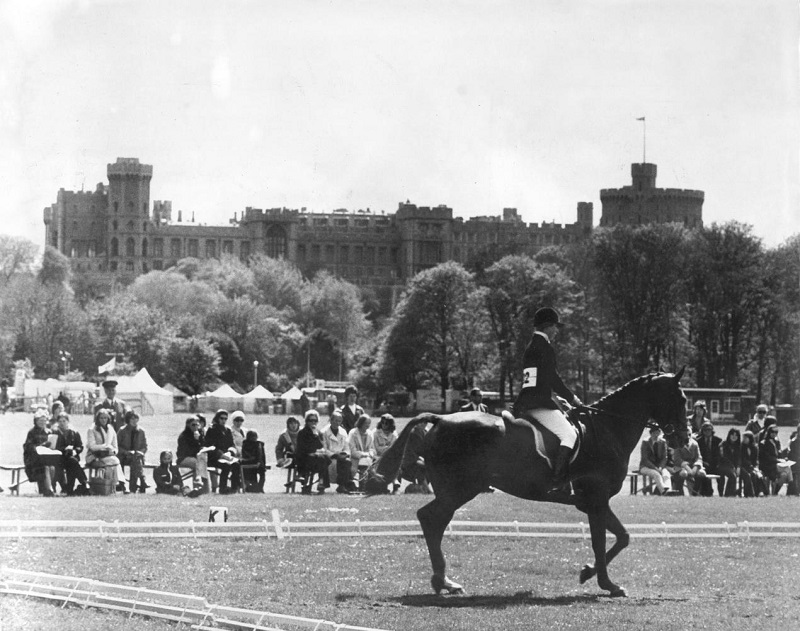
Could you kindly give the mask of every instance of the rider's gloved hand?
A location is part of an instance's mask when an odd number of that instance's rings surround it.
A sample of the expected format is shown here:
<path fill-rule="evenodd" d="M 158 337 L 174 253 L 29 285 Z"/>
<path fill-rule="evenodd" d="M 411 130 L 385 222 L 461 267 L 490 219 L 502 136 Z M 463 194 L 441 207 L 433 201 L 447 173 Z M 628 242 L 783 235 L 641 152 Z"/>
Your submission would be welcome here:
<path fill-rule="evenodd" d="M 579 397 L 576 395 L 573 400 L 573 406 L 576 407 L 581 407 L 583 404 Z"/>

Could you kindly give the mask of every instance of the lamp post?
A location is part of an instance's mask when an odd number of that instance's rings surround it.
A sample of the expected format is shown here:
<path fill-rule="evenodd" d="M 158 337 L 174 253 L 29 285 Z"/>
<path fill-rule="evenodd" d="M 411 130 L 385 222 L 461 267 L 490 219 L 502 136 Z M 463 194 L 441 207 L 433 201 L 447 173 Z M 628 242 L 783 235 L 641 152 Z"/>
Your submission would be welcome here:
<path fill-rule="evenodd" d="M 68 352 L 63 350 L 59 352 L 60 354 L 60 358 L 64 365 L 64 377 L 66 381 L 69 370 L 69 362 L 71 359 L 71 354 Z"/>
<path fill-rule="evenodd" d="M 259 364 L 258 360 L 254 360 L 253 362 L 254 372 L 254 388 L 257 387 L 258 366 Z"/>

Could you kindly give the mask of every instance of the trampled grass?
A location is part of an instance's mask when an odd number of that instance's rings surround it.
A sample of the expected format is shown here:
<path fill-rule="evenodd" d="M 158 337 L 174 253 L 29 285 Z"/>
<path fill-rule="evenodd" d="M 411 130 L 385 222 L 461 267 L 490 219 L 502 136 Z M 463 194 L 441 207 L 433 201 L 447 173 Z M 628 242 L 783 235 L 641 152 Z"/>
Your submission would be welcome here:
<path fill-rule="evenodd" d="M 388 629 L 457 629 L 612 628 L 620 631 L 637 629 L 794 629 L 800 616 L 800 546 L 796 539 L 637 539 L 611 564 L 611 577 L 629 590 L 629 599 L 610 599 L 592 582 L 579 586 L 577 572 L 592 556 L 588 542 L 576 539 L 541 539 L 449 537 L 444 540 L 450 575 L 466 587 L 466 597 L 435 597 L 429 588 L 430 567 L 423 539 L 413 537 L 274 540 L 259 538 L 125 540 L 97 538 L 88 539 L 0 540 L 0 557 L 6 566 L 94 578 L 99 580 L 203 596 L 211 602 Z M 276 507 L 289 521 L 407 520 L 427 500 L 421 496 L 356 497 L 330 495 L 315 497 L 272 495 L 205 497 L 194 500 L 149 495 L 101 498 L 2 498 L 6 519 L 205 520 L 209 505 L 227 505 L 231 521 L 268 520 Z M 798 521 L 800 500 L 783 497 L 758 499 L 618 497 L 611 504 L 624 523 L 713 523 L 744 521 Z M 0 601 L 3 629 L 72 628 L 91 631 L 113 627 L 128 628 L 119 616 L 65 608 L 53 619 L 54 606 L 6 597 Z M 457 513 L 456 519 L 579 522 L 584 516 L 569 507 L 524 502 L 499 493 L 481 495 Z M 129 628 L 166 629 L 174 626 L 150 620 L 148 625 Z"/>

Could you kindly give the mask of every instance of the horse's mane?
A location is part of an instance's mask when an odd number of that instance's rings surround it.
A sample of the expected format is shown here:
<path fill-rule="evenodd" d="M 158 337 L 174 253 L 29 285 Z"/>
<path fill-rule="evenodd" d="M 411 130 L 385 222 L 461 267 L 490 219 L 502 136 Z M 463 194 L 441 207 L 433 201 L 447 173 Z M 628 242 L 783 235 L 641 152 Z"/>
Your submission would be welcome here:
<path fill-rule="evenodd" d="M 614 399 L 624 394 L 628 394 L 632 390 L 652 381 L 656 377 L 666 374 L 668 374 L 663 372 L 654 372 L 635 378 L 608 394 L 604 396 L 595 402 L 593 406 L 601 406 L 605 403 L 608 403 L 610 399 Z"/>

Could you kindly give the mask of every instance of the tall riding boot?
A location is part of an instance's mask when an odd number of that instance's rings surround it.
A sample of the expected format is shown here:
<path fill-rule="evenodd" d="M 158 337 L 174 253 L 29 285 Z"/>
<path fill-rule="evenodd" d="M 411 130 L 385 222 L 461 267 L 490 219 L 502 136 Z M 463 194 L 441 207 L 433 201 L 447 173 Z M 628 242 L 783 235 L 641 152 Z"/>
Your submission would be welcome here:
<path fill-rule="evenodd" d="M 568 461 L 573 448 L 559 445 L 554 467 L 551 492 L 569 493 L 569 487 L 567 478 L 568 468 Z"/>

